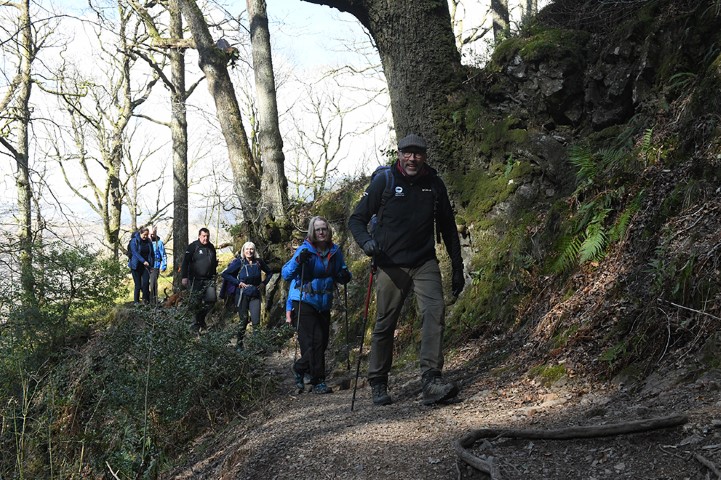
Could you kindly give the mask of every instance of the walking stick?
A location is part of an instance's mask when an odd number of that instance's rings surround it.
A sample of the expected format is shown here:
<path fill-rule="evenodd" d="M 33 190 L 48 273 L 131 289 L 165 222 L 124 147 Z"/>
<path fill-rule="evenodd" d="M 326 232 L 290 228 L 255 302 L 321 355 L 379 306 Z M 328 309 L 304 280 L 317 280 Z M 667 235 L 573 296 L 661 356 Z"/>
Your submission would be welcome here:
<path fill-rule="evenodd" d="M 297 359 L 299 344 L 299 329 L 301 317 L 301 308 L 302 302 L 303 284 L 304 274 L 305 262 L 301 264 L 301 270 L 299 290 L 299 296 L 297 317 L 296 328 L 296 336 L 294 356 L 294 366 Z"/>
<path fill-rule="evenodd" d="M 363 344 L 368 317 L 368 313 L 370 300 L 372 283 L 376 268 L 374 261 L 372 260 L 367 292 L 366 297 L 363 320 L 363 325 L 360 344 L 355 377 L 355 381 L 353 391 L 351 407 L 351 411 L 353 411 L 356 395 L 359 373 L 362 354 Z"/>
<path fill-rule="evenodd" d="M 349 373 L 351 369 L 350 358 L 350 348 L 349 333 L 348 310 L 348 299 L 347 284 L 344 284 L 344 302 L 345 322 L 346 344 L 347 369 Z"/>

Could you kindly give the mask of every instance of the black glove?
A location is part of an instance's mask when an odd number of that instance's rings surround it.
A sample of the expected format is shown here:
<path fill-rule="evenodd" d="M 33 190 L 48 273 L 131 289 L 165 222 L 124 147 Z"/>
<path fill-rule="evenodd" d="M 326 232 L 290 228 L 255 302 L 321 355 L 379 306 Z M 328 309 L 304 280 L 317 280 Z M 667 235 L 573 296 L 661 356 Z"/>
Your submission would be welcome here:
<path fill-rule="evenodd" d="M 300 253 L 298 257 L 298 261 L 302 264 L 308 262 L 308 261 L 312 256 L 313 255 L 311 251 L 307 249 L 303 249 Z"/>
<path fill-rule="evenodd" d="M 456 297 L 458 297 L 462 291 L 465 285 L 465 280 L 462 268 L 453 271 L 452 276 L 452 294 Z"/>
<path fill-rule="evenodd" d="M 341 284 L 344 285 L 348 283 L 351 279 L 351 275 L 348 269 L 343 267 L 336 277 L 336 281 Z"/>
<path fill-rule="evenodd" d="M 365 242 L 363 246 L 363 250 L 366 255 L 371 257 L 380 253 L 380 249 L 377 243 L 374 239 L 371 239 L 366 242 Z"/>

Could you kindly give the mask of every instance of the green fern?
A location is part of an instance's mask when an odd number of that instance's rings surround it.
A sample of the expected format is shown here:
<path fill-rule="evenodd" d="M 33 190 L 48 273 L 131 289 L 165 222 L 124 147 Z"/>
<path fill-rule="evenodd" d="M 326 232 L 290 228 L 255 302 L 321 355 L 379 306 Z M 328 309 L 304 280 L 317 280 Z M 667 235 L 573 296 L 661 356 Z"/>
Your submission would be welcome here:
<path fill-rule="evenodd" d="M 573 222 L 573 232 L 579 233 L 585 230 L 588 225 L 594 221 L 600 211 L 601 212 L 610 209 L 616 195 L 613 191 L 604 192 L 604 193 L 586 201 L 579 206 Z"/>
<path fill-rule="evenodd" d="M 620 241 L 625 235 L 632 218 L 639 210 L 644 193 L 642 189 L 620 215 L 619 215 L 614 224 L 609 231 L 608 236 L 609 243 L 614 243 Z"/>
<path fill-rule="evenodd" d="M 621 165 L 623 159 L 628 155 L 627 149 L 623 148 L 607 148 L 599 150 L 598 154 L 601 160 L 601 167 L 604 172 L 610 172 L 618 169 Z"/>
<path fill-rule="evenodd" d="M 561 273 L 569 271 L 577 265 L 578 257 L 582 242 L 580 236 L 575 236 L 566 242 L 561 254 L 556 260 L 553 265 L 553 270 L 556 272 Z"/>
<path fill-rule="evenodd" d="M 604 255 L 606 246 L 608 242 L 606 233 L 601 222 L 589 224 L 586 230 L 584 239 L 580 247 L 578 255 L 578 262 L 580 265 L 589 261 L 600 260 Z"/>
<path fill-rule="evenodd" d="M 593 155 L 586 147 L 580 146 L 573 146 L 569 153 L 569 162 L 578 169 L 576 175 L 578 184 L 593 183 L 593 179 L 598 175 L 598 164 L 594 159 Z"/>
<path fill-rule="evenodd" d="M 696 80 L 697 74 L 690 72 L 681 72 L 671 76 L 667 85 L 668 90 L 672 91 L 676 89 L 684 89 L 688 87 L 692 82 Z"/>

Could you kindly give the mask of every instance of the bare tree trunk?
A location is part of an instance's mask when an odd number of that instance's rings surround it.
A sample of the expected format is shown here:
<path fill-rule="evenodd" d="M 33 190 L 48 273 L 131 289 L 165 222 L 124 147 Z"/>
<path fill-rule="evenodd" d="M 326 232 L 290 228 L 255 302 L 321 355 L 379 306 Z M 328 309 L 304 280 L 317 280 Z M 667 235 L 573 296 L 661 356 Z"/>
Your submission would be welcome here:
<path fill-rule="evenodd" d="M 188 225 L 188 141 L 186 107 L 187 94 L 185 84 L 185 58 L 183 49 L 172 49 L 170 55 L 172 88 L 171 93 L 171 133 L 173 149 L 173 196 L 174 200 L 173 221 L 173 286 L 179 289 L 181 279 L 180 269 L 183 253 L 189 242 Z M 172 38 L 181 39 L 183 35 L 182 16 L 178 0 L 170 0 L 169 4 L 170 18 L 170 34 Z"/>
<path fill-rule="evenodd" d="M 534 16 L 538 13 L 538 9 L 537 0 L 526 0 L 526 13 L 529 18 Z"/>
<path fill-rule="evenodd" d="M 33 254 L 32 249 L 33 236 L 32 231 L 32 190 L 29 165 L 29 147 L 28 134 L 30 123 L 30 114 L 29 103 L 32 85 L 31 70 L 34 53 L 29 7 L 29 0 L 24 0 L 18 5 L 21 10 L 20 17 L 20 42 L 19 46 L 21 82 L 19 86 L 17 106 L 18 128 L 18 135 L 16 152 L 15 156 L 17 168 L 16 173 L 16 186 L 18 198 L 18 235 L 21 247 L 21 285 L 24 293 L 23 298 L 30 306 L 35 305 L 34 298 L 34 289 L 35 283 L 32 265 Z"/>
<path fill-rule="evenodd" d="M 207 78 L 209 91 L 214 99 L 217 115 L 228 150 L 231 169 L 235 183 L 235 192 L 241 204 L 243 229 L 249 238 L 260 238 L 258 207 L 260 199 L 260 173 L 251 152 L 234 89 L 227 68 L 228 57 L 225 52 L 215 46 L 202 12 L 193 0 L 181 0 L 180 3 L 183 14 L 189 25 L 199 54 L 199 65 Z"/>
<path fill-rule="evenodd" d="M 170 92 L 171 100 L 171 119 L 169 123 L 145 116 L 144 117 L 154 122 L 168 127 L 171 133 L 173 156 L 173 216 L 172 233 L 173 283 L 174 289 L 180 289 L 182 256 L 189 242 L 188 221 L 189 208 L 188 185 L 188 129 L 186 103 L 197 84 L 193 84 L 189 90 L 186 86 L 185 49 L 195 47 L 194 42 L 184 39 L 181 4 L 179 0 L 169 0 L 166 6 L 169 16 L 168 38 L 163 38 L 155 23 L 155 18 L 148 13 L 147 7 L 136 2 L 131 3 L 136 13 L 145 25 L 154 47 L 166 49 L 170 60 L 171 77 L 159 76 Z M 152 56 L 136 50 L 137 54 L 143 58 L 153 70 L 162 72 L 163 68 Z"/>
<path fill-rule="evenodd" d="M 498 43 L 507 38 L 508 38 L 510 30 L 510 20 L 507 0 L 491 0 L 491 7 L 493 19 L 493 27 L 494 41 Z"/>
<path fill-rule="evenodd" d="M 309 3 L 327 5 L 352 14 L 366 27 L 376 43 L 388 84 L 396 133 L 399 138 L 411 132 L 423 135 L 430 143 L 429 154 L 440 163 L 454 147 L 447 143 L 455 140 L 448 135 L 442 135 L 449 122 L 448 101 L 454 90 L 462 81 L 460 55 L 456 47 L 447 2 L 420 2 L 409 0 L 303 0 Z"/>
<path fill-rule="evenodd" d="M 129 50 L 126 36 L 127 20 L 127 12 L 122 3 L 118 3 L 118 14 L 120 30 L 119 38 L 120 42 L 121 68 L 123 83 L 119 93 L 122 100 L 118 120 L 114 125 L 111 135 L 109 154 L 107 164 L 108 171 L 106 189 L 109 195 L 108 202 L 108 221 L 106 235 L 108 243 L 112 246 L 114 255 L 118 257 L 122 208 L 124 194 L 120 178 L 123 159 L 124 132 L 133 113 L 130 81 L 131 82 Z"/>
<path fill-rule="evenodd" d="M 283 141 L 280 133 L 277 104 L 275 80 L 273 71 L 270 38 L 265 0 L 248 0 L 247 4 L 249 15 L 251 44 L 257 96 L 257 102 L 259 118 L 259 135 L 262 166 L 262 194 L 264 210 L 261 215 L 265 216 L 265 209 L 275 221 L 285 218 L 288 205 L 287 182 L 284 169 Z"/>
<path fill-rule="evenodd" d="M 523 24 L 527 24 L 538 14 L 538 9 L 537 0 L 526 0 L 525 2 L 523 16 Z"/>

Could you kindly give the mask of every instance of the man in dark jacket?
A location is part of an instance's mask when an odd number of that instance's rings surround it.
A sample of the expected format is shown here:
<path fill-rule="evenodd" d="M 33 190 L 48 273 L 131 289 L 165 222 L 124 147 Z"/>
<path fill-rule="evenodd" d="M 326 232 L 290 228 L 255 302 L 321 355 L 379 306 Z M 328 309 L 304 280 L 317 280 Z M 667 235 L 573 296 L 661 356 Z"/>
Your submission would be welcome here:
<path fill-rule="evenodd" d="M 215 301 L 215 278 L 218 261 L 215 248 L 209 239 L 210 235 L 208 228 L 200 228 L 197 240 L 187 246 L 181 268 L 181 282 L 183 286 L 191 288 L 191 300 L 195 314 L 192 329 L 199 333 L 201 329 L 207 329 L 205 318 Z"/>
<path fill-rule="evenodd" d="M 403 304 L 409 293 L 414 291 L 422 319 L 420 362 L 423 390 L 423 403 L 427 405 L 448 402 L 457 395 L 458 389 L 455 384 L 442 380 L 443 361 L 442 342 L 445 320 L 445 309 L 440 271 L 435 253 L 434 227 L 438 228 L 450 257 L 452 266 L 452 287 L 454 295 L 459 295 L 464 285 L 463 265 L 456 223 L 445 185 L 434 170 L 426 164 L 427 143 L 420 136 L 411 134 L 399 141 L 398 148 L 398 160 L 391 168 L 391 175 L 377 175 L 371 182 L 349 220 L 349 227 L 356 241 L 368 256 L 373 257 L 378 270 L 376 284 L 377 318 L 371 341 L 368 375 L 375 405 L 386 405 L 393 402 L 387 391 L 388 376 L 392 363 L 394 333 Z M 368 230 L 367 225 L 374 214 L 378 220 L 372 237 Z M 389 179 L 394 183 L 384 195 Z"/>

